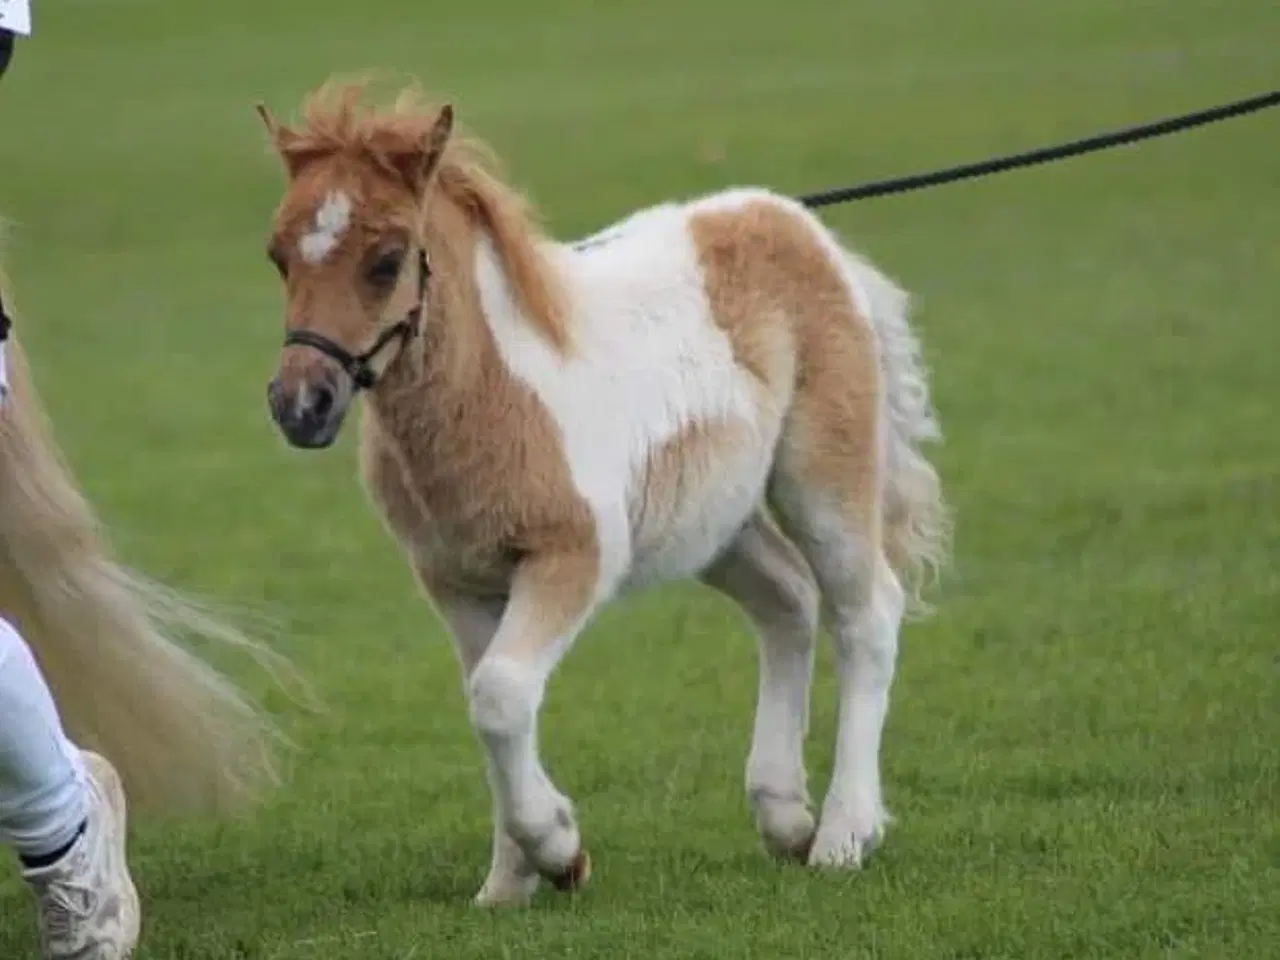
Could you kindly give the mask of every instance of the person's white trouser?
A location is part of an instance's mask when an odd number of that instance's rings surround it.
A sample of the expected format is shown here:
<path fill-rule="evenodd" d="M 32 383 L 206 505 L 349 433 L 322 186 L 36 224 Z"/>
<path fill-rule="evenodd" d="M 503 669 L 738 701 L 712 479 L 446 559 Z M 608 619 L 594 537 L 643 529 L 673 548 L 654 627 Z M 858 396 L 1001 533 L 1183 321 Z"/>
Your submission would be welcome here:
<path fill-rule="evenodd" d="M 51 694 L 28 645 L 12 625 L 0 617 L 0 840 L 25 856 L 42 856 L 69 844 L 87 815 L 86 776 L 80 752 L 71 744 L 65 734 Z"/>

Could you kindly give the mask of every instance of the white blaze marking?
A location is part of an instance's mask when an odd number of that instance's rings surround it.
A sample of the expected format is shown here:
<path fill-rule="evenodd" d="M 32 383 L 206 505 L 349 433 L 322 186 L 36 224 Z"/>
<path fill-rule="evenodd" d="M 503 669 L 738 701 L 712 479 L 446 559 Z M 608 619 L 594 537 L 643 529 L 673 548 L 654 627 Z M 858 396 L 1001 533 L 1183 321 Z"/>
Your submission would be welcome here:
<path fill-rule="evenodd" d="M 337 247 L 349 225 L 352 203 L 348 194 L 341 190 L 331 192 L 316 212 L 314 230 L 302 237 L 299 243 L 299 252 L 304 261 L 313 265 L 321 263 L 333 249 Z"/>

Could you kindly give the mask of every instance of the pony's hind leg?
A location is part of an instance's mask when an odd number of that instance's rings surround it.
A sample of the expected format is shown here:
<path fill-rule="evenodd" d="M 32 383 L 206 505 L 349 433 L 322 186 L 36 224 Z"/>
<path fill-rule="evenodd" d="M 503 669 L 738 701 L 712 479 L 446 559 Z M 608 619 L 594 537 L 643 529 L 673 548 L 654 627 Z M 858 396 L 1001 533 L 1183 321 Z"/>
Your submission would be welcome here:
<path fill-rule="evenodd" d="M 897 654 L 899 628 L 904 610 L 904 591 L 888 564 L 878 540 L 877 524 L 865 522 L 859 511 L 828 501 L 820 490 L 796 485 L 778 495 L 779 505 L 787 519 L 787 525 L 811 563 L 822 591 L 829 629 L 834 641 L 839 692 L 838 721 L 834 767 L 809 861 L 814 865 L 857 866 L 881 839 L 889 820 L 882 798 L 879 755 Z"/>
<path fill-rule="evenodd" d="M 827 325 L 825 349 L 811 353 L 810 368 L 788 416 L 771 485 L 771 496 L 782 524 L 810 563 L 822 594 L 824 612 L 835 647 L 839 689 L 838 726 L 833 774 L 809 859 L 814 865 L 857 866 L 880 840 L 889 819 L 882 800 L 879 755 L 897 654 L 898 633 L 905 606 L 904 591 L 886 556 L 883 543 L 883 491 L 885 480 L 875 346 L 866 329 L 850 317 L 849 322 Z"/>
<path fill-rule="evenodd" d="M 805 860 L 813 841 L 816 822 L 810 810 L 803 750 L 807 727 L 814 647 L 819 615 L 819 596 L 806 560 L 762 510 L 752 518 L 726 551 L 702 576 L 701 580 L 736 602 L 753 624 L 759 640 L 759 687 L 751 747 L 746 770 L 746 792 L 765 846 L 775 857 Z"/>

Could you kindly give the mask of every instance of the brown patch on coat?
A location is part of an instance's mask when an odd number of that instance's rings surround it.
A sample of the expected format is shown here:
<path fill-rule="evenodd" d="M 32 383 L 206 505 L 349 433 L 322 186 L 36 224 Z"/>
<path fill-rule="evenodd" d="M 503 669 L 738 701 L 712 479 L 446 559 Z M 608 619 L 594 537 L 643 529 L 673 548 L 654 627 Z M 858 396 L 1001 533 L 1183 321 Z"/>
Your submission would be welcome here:
<path fill-rule="evenodd" d="M 358 448 L 359 473 L 365 493 L 379 505 L 379 512 L 389 533 L 398 539 L 415 561 L 422 545 L 430 541 L 431 530 L 427 511 L 414 489 L 409 475 L 396 446 L 384 436 L 378 420 L 366 408 Z"/>
<path fill-rule="evenodd" d="M 839 268 L 803 218 L 781 202 L 760 197 L 733 208 L 694 212 L 689 222 L 714 316 L 731 340 L 737 361 L 777 396 L 791 403 L 780 446 L 781 466 L 830 497 L 865 529 L 877 522 L 880 476 L 878 433 L 880 372 L 875 334 L 869 319 L 859 315 Z"/>
<path fill-rule="evenodd" d="M 515 575 L 504 621 L 490 649 L 496 655 L 529 661 L 538 660 L 545 649 L 578 631 L 599 600 L 600 557 L 598 550 L 586 551 L 545 552 L 522 565 Z"/>
<path fill-rule="evenodd" d="M 420 577 L 482 594 L 506 594 L 520 562 L 542 556 L 590 557 L 593 568 L 599 559 L 594 517 L 572 483 L 558 426 L 533 392 L 512 376 L 501 360 L 479 304 L 474 266 L 479 229 L 463 209 L 442 198 L 432 205 L 424 236 L 434 266 L 421 335 L 398 361 L 392 363 L 369 396 L 362 439 L 364 480 L 388 523 L 413 550 Z"/>
<path fill-rule="evenodd" d="M 720 419 L 690 422 L 673 438 L 651 450 L 637 473 L 629 500 L 629 519 L 636 551 L 641 552 L 658 544 L 667 534 L 683 506 L 698 501 L 710 474 L 723 465 L 733 452 L 754 443 L 754 426 L 737 419 Z"/>

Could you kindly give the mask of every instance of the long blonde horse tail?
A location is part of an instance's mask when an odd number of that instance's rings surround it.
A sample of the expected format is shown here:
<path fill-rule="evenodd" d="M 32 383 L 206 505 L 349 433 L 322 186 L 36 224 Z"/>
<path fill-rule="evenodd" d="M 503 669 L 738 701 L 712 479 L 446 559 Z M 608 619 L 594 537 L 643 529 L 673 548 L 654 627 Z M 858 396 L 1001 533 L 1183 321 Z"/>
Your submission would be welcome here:
<path fill-rule="evenodd" d="M 924 444 L 940 440 L 943 434 L 931 401 L 928 376 L 919 341 L 909 322 L 909 296 L 898 284 L 860 255 L 847 251 L 847 261 L 855 284 L 865 293 L 878 341 L 884 378 L 887 422 L 884 547 L 889 562 L 907 590 L 907 610 L 914 615 L 928 614 L 930 606 L 922 597 L 923 590 L 941 571 L 949 558 L 954 532 L 953 512 L 944 497 L 940 476 L 922 450 Z"/>
<path fill-rule="evenodd" d="M 10 390 L 0 405 L 0 614 L 12 621 L 30 645 L 50 685 L 68 734 L 78 745 L 101 752 L 119 769 L 132 804 L 154 812 L 228 812 L 252 803 L 278 782 L 279 747 L 286 742 L 274 725 L 223 676 L 184 646 L 191 641 L 227 644 L 260 654 L 265 648 L 193 600 L 125 567 L 112 557 L 99 521 L 57 448 L 15 330 L 7 344 Z"/>

